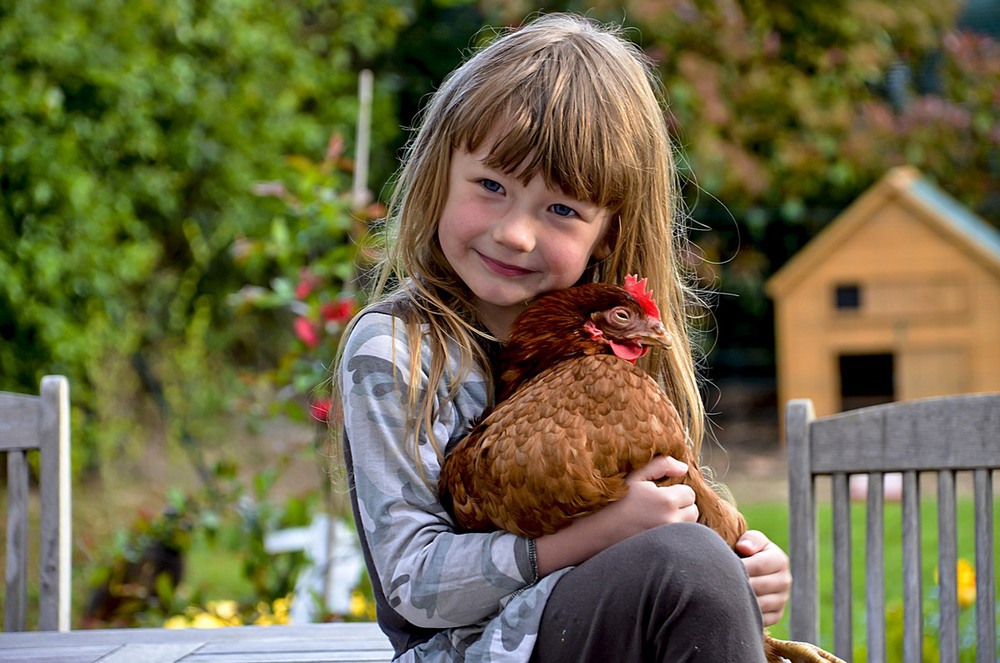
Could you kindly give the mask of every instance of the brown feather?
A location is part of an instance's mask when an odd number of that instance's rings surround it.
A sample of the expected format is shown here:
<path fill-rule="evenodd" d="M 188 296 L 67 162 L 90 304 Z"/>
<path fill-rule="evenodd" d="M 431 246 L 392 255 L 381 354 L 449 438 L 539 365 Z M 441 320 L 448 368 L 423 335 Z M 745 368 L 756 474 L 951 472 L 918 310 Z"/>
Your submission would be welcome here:
<path fill-rule="evenodd" d="M 496 408 L 451 452 L 442 472 L 441 485 L 449 488 L 457 520 L 465 529 L 483 531 L 502 529 L 532 538 L 551 533 L 621 497 L 626 489 L 624 475 L 649 463 L 655 455 L 669 455 L 690 465 L 686 477 L 663 480 L 662 485 L 684 482 L 694 488 L 703 523 L 717 530 L 732 546 L 745 529 L 741 516 L 712 490 L 702 476 L 688 446 L 676 410 L 659 386 L 642 370 L 612 355 L 595 355 L 565 361 L 530 380 Z"/>

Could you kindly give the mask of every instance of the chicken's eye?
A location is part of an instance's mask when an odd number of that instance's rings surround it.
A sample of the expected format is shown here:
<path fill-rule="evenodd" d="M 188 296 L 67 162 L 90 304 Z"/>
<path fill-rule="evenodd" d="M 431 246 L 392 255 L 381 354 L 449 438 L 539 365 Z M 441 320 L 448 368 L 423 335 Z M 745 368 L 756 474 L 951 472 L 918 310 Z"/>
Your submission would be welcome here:
<path fill-rule="evenodd" d="M 631 317 L 626 309 L 622 308 L 616 308 L 611 312 L 611 316 L 614 321 L 624 323 L 629 321 Z"/>

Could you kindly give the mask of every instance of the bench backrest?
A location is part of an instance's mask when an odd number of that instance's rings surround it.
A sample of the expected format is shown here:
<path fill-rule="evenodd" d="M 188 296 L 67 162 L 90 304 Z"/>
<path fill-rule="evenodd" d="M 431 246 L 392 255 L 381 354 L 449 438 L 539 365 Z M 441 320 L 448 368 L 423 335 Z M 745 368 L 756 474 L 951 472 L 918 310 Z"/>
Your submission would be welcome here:
<path fill-rule="evenodd" d="M 850 475 L 866 474 L 865 581 L 868 661 L 885 661 L 886 654 L 884 535 L 884 479 L 888 473 L 901 473 L 903 608 L 903 661 L 922 661 L 923 633 L 923 594 L 920 498 L 921 474 L 932 474 L 936 480 L 938 547 L 940 661 L 957 661 L 959 649 L 957 579 L 956 480 L 971 475 L 975 517 L 975 548 L 977 661 L 996 662 L 993 471 L 1000 467 L 1000 394 L 974 394 L 886 404 L 816 419 L 811 400 L 790 400 L 785 411 L 789 481 L 791 570 L 794 578 L 789 606 L 791 638 L 818 642 L 818 585 L 816 498 L 817 476 L 829 476 L 832 487 L 834 653 L 848 661 L 852 659 L 851 513 Z"/>
<path fill-rule="evenodd" d="M 20 631 L 26 629 L 28 562 L 29 453 L 38 452 L 40 506 L 39 629 L 64 631 L 70 629 L 70 590 L 71 550 L 69 384 L 64 376 L 47 376 L 42 379 L 39 396 L 0 392 L 0 451 L 7 456 L 8 507 L 6 553 L 6 584 L 4 618 L 4 631 Z"/>

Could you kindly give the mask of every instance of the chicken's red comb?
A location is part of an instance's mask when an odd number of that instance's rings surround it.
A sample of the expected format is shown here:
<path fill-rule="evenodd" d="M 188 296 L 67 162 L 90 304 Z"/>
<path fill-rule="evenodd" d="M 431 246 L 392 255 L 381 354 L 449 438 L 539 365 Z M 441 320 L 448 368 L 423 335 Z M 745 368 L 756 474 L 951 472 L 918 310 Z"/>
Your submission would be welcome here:
<path fill-rule="evenodd" d="M 646 290 L 647 278 L 639 280 L 637 275 L 627 275 L 625 279 L 625 290 L 638 301 L 646 314 L 660 320 L 660 312 L 656 303 L 653 298 L 653 293 Z"/>

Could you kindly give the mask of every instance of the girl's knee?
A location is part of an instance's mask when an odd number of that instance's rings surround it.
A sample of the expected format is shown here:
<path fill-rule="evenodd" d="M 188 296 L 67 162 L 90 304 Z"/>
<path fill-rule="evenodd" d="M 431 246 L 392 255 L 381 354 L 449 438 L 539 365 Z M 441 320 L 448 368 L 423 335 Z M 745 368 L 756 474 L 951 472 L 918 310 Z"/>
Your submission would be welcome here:
<path fill-rule="evenodd" d="M 651 530 L 640 537 L 646 537 L 647 541 L 637 541 L 640 555 L 656 568 L 649 570 L 653 576 L 661 579 L 664 590 L 678 597 L 681 602 L 695 601 L 710 609 L 731 604 L 735 593 L 746 594 L 748 587 L 748 577 L 744 566 L 735 553 L 718 534 L 704 525 L 688 523 L 677 523 Z"/>
<path fill-rule="evenodd" d="M 715 565 L 719 563 L 738 561 L 737 556 L 718 534 L 706 526 L 694 523 L 675 523 L 650 530 L 636 538 L 638 546 L 648 548 L 645 552 L 651 555 L 660 556 L 665 554 L 669 557 L 664 562 L 674 564 L 683 560 L 689 568 L 696 568 L 703 564 Z"/>

